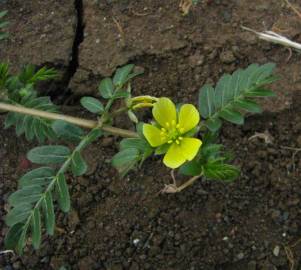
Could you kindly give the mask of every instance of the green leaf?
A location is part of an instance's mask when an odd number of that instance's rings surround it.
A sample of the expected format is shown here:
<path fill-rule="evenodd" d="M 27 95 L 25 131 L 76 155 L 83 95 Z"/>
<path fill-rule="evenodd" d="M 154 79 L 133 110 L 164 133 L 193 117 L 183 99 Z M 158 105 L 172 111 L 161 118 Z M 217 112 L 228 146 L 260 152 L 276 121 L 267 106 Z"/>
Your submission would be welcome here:
<path fill-rule="evenodd" d="M 79 151 L 75 151 L 73 154 L 71 161 L 71 169 L 74 175 L 77 176 L 83 175 L 87 170 L 87 165 L 85 161 L 82 157 Z"/>
<path fill-rule="evenodd" d="M 32 162 L 38 164 L 50 164 L 63 163 L 67 159 L 70 154 L 70 151 L 68 147 L 57 145 L 51 145 L 47 146 L 42 146 L 34 148 L 27 153 L 27 158 Z"/>
<path fill-rule="evenodd" d="M 256 89 L 252 90 L 247 93 L 246 92 L 246 97 L 273 97 L 277 95 L 275 93 L 271 91 L 266 89 L 263 89 L 259 88 L 261 89 Z"/>
<path fill-rule="evenodd" d="M 70 197 L 68 188 L 65 177 L 63 173 L 60 173 L 58 176 L 57 180 L 56 185 L 58 196 L 58 200 L 60 207 L 63 212 L 68 212 L 70 209 Z"/>
<path fill-rule="evenodd" d="M 128 112 L 127 113 L 129 118 L 133 123 L 138 124 L 139 121 L 137 117 L 133 111 L 132 110 L 128 110 Z"/>
<path fill-rule="evenodd" d="M 141 166 L 144 160 L 148 157 L 153 153 L 153 149 L 149 144 L 144 138 L 130 138 L 126 139 L 123 139 L 120 143 L 120 150 L 122 151 L 126 149 L 129 149 L 134 148 L 138 150 L 142 157 L 140 165 Z"/>
<path fill-rule="evenodd" d="M 209 85 L 204 85 L 199 91 L 199 110 L 203 118 L 207 118 L 213 114 L 215 110 L 214 105 L 214 95 L 215 95 L 213 87 Z"/>
<path fill-rule="evenodd" d="M 34 138 L 38 139 L 41 143 L 45 141 L 46 138 L 51 139 L 56 139 L 55 135 L 51 127 L 51 120 L 45 119 L 44 118 L 25 115 L 14 113 L 8 113 L 5 122 L 5 127 L 7 128 L 13 125 L 17 126 L 16 127 L 16 133 L 19 135 L 25 133 L 25 135 L 28 140 L 32 140 Z M 41 110 L 49 112 L 57 112 L 57 107 L 50 101 L 49 97 L 40 97 L 36 98 L 36 97 L 30 95 L 28 98 L 24 98 L 20 101 L 15 103 L 25 107 L 30 108 Z"/>
<path fill-rule="evenodd" d="M 29 202 L 25 202 L 17 207 L 15 207 L 11 210 L 10 210 L 8 214 L 6 215 L 5 220 L 6 225 L 11 227 L 15 225 L 15 224 L 22 223 L 26 220 L 31 213 L 32 211 L 32 206 Z"/>
<path fill-rule="evenodd" d="M 206 177 L 213 180 L 232 181 L 236 178 L 238 177 L 240 172 L 238 168 L 232 165 L 220 163 L 221 162 L 213 162 L 207 164 L 203 167 L 204 169 L 204 173 L 205 177 Z"/>
<path fill-rule="evenodd" d="M 5 119 L 4 128 L 7 129 L 13 125 L 16 124 L 17 120 L 17 114 L 12 112 L 9 112 L 6 117 Z"/>
<path fill-rule="evenodd" d="M 96 128 L 91 131 L 90 132 L 86 137 L 85 139 L 86 141 L 85 147 L 86 146 L 94 141 L 98 138 L 102 136 L 103 134 L 103 133 L 100 129 Z"/>
<path fill-rule="evenodd" d="M 16 246 L 19 241 L 23 230 L 24 224 L 22 223 L 17 223 L 11 227 L 6 235 L 4 242 L 5 246 L 6 249 L 11 250 L 15 249 Z"/>
<path fill-rule="evenodd" d="M 55 132 L 60 138 L 65 138 L 63 139 L 70 140 L 75 142 L 79 142 L 82 138 L 84 136 L 84 132 L 81 128 L 77 126 L 66 122 L 62 120 L 57 120 L 53 122 L 52 127 Z"/>
<path fill-rule="evenodd" d="M 261 107 L 255 102 L 250 100 L 244 99 L 243 100 L 239 100 L 235 102 L 234 103 L 234 107 L 238 109 L 242 109 L 253 113 L 261 113 L 262 111 Z"/>
<path fill-rule="evenodd" d="M 34 73 L 32 77 L 28 79 L 28 83 L 35 83 L 39 81 L 42 81 L 54 79 L 58 77 L 58 72 L 53 68 L 41 67 L 38 71 Z"/>
<path fill-rule="evenodd" d="M 1 40 L 5 39 L 9 37 L 9 34 L 7 33 L 0 32 L 0 40 Z"/>
<path fill-rule="evenodd" d="M 201 148 L 201 158 L 210 159 L 215 158 L 213 159 L 218 158 L 218 157 L 222 151 L 223 145 L 219 144 L 214 144 L 210 143 L 208 144 L 204 144 Z"/>
<path fill-rule="evenodd" d="M 209 118 L 205 123 L 205 124 L 211 132 L 217 132 L 220 128 L 222 126 L 222 122 L 219 118 L 215 117 L 217 118 Z"/>
<path fill-rule="evenodd" d="M 140 158 L 140 153 L 138 149 L 134 148 L 128 148 L 126 149 L 125 149 L 116 154 L 112 159 L 112 164 L 118 171 L 121 175 L 122 176 L 123 176 L 131 169 L 136 165 Z"/>
<path fill-rule="evenodd" d="M 133 64 L 129 64 L 127 65 L 117 69 L 115 74 L 113 78 L 113 84 L 119 87 L 120 87 L 125 84 L 127 80 L 129 75 L 133 69 L 134 67 L 134 65 Z"/>
<path fill-rule="evenodd" d="M 93 113 L 102 113 L 104 111 L 104 107 L 102 103 L 98 100 L 96 98 L 90 97 L 84 97 L 82 98 L 81 98 L 80 102 L 83 107 L 89 111 Z"/>
<path fill-rule="evenodd" d="M 19 179 L 19 187 L 23 188 L 25 187 L 37 185 L 40 186 L 48 185 L 53 178 L 55 173 L 53 168 L 47 167 L 40 167 L 38 168 L 33 170 L 27 173 Z"/>
<path fill-rule="evenodd" d="M 30 203 L 34 203 L 38 201 L 40 199 L 42 191 L 42 189 L 40 186 L 36 185 L 32 186 L 28 186 L 21 189 L 13 193 L 9 196 L 8 201 L 11 206 L 18 206 L 22 204 Z"/>
<path fill-rule="evenodd" d="M 103 98 L 108 99 L 112 98 L 114 89 L 114 86 L 111 78 L 106 78 L 101 81 L 98 89 L 100 93 Z"/>
<path fill-rule="evenodd" d="M 188 162 L 181 166 L 179 170 L 180 173 L 184 175 L 195 176 L 200 175 L 202 172 L 202 167 L 200 163 L 195 160 Z"/>
<path fill-rule="evenodd" d="M 135 77 L 136 77 L 144 73 L 144 71 L 134 71 L 136 72 L 132 72 L 132 73 L 128 75 L 127 80 L 128 81 L 134 78 Z"/>
<path fill-rule="evenodd" d="M 126 138 L 128 139 L 123 139 L 120 143 L 120 150 L 124 150 L 128 148 L 135 148 L 142 152 L 144 152 L 146 149 L 151 148 L 147 141 L 145 139 L 139 138 Z"/>
<path fill-rule="evenodd" d="M 4 28 L 8 26 L 9 24 L 9 22 L 7 21 L 3 21 L 5 22 L 0 22 L 0 28 Z"/>
<path fill-rule="evenodd" d="M 228 74 L 224 74 L 218 82 L 215 89 L 215 107 L 218 109 L 223 108 L 228 102 L 229 101 L 227 93 L 228 89 L 229 84 L 230 86 L 231 80 L 231 76 Z"/>
<path fill-rule="evenodd" d="M 45 222 L 46 229 L 48 234 L 51 235 L 55 234 L 54 233 L 55 223 L 55 218 L 53 202 L 52 196 L 50 191 L 46 192 L 46 193 L 42 203 L 42 206 L 44 210 Z"/>
<path fill-rule="evenodd" d="M 126 91 L 118 91 L 118 92 L 114 94 L 113 98 L 116 99 L 128 98 L 130 97 L 130 93 Z"/>
<path fill-rule="evenodd" d="M 22 231 L 18 242 L 16 246 L 16 250 L 19 255 L 22 255 L 23 251 L 24 246 L 25 248 L 26 241 L 27 231 L 28 227 L 26 226 L 24 226 Z"/>
<path fill-rule="evenodd" d="M 2 11 L 0 13 L 0 18 L 2 18 L 7 15 L 8 11 L 6 10 Z"/>
<path fill-rule="evenodd" d="M 233 110 L 227 109 L 223 109 L 223 110 L 219 112 L 219 116 L 220 116 L 224 119 L 232 123 L 242 125 L 244 123 L 244 119 L 242 115 L 238 112 Z"/>
<path fill-rule="evenodd" d="M 144 138 L 145 138 L 143 132 L 143 127 L 144 123 L 142 122 L 140 122 L 136 124 L 136 129 L 139 136 L 139 137 Z"/>
<path fill-rule="evenodd" d="M 160 155 L 165 154 L 168 150 L 170 146 L 169 144 L 164 144 L 160 146 L 155 149 L 155 155 Z"/>
<path fill-rule="evenodd" d="M 38 208 L 35 208 L 33 213 L 31 222 L 32 230 L 32 243 L 35 249 L 38 249 L 41 243 L 41 217 L 40 212 Z"/>

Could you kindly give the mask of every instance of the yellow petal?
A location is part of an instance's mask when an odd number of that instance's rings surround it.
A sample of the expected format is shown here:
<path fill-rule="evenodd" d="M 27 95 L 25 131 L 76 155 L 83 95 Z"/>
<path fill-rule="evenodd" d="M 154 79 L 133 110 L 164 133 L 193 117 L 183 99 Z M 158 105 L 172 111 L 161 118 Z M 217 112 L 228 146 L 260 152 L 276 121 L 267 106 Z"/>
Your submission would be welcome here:
<path fill-rule="evenodd" d="M 175 143 L 173 143 L 168 150 L 164 157 L 163 162 L 167 167 L 174 169 L 180 167 L 186 160 L 182 153 L 182 148 L 181 150 L 180 146 Z"/>
<path fill-rule="evenodd" d="M 174 125 L 177 121 L 177 117 L 175 104 L 169 99 L 167 98 L 159 98 L 157 102 L 154 105 L 152 112 L 155 119 L 161 126 L 167 129 L 169 129 L 174 122 Z"/>
<path fill-rule="evenodd" d="M 198 151 L 202 144 L 202 141 L 198 139 L 194 138 L 183 138 L 179 146 L 181 150 L 182 156 L 186 158 L 185 159 L 190 161 L 197 155 Z"/>
<path fill-rule="evenodd" d="M 161 132 L 161 130 L 154 126 L 149 124 L 144 124 L 143 127 L 143 133 L 145 137 L 152 147 L 156 147 L 161 145 L 165 143 L 167 140 L 167 138 L 162 137 Z"/>
<path fill-rule="evenodd" d="M 191 104 L 183 104 L 185 105 L 181 106 L 179 114 L 179 121 L 180 131 L 182 134 L 187 132 L 193 128 L 196 127 L 199 122 L 200 118 L 198 110 Z"/>

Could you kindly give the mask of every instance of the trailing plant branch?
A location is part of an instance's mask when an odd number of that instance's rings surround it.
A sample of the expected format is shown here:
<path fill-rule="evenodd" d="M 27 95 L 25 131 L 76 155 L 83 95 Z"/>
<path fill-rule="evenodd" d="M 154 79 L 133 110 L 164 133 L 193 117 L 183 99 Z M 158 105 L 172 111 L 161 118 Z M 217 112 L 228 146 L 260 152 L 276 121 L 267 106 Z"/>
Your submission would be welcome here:
<path fill-rule="evenodd" d="M 44 223 L 48 234 L 53 234 L 55 218 L 52 194 L 54 191 L 60 207 L 65 213 L 70 209 L 70 198 L 64 173 L 70 170 L 75 176 L 83 175 L 87 170 L 87 165 L 81 154 L 82 149 L 104 133 L 125 137 L 120 142 L 119 151 L 112 157 L 112 164 L 123 178 L 131 169 L 140 169 L 144 161 L 152 155 L 163 155 L 163 165 L 191 178 L 178 187 L 173 174 L 174 183 L 165 186 L 161 193 L 178 193 L 192 185 L 199 179 L 231 182 L 239 176 L 240 169 L 231 164 L 231 155 L 225 151 L 223 145 L 216 143 L 223 120 L 236 124 L 244 124 L 244 112 L 257 113 L 263 111 L 254 98 L 274 96 L 273 91 L 263 88 L 277 79 L 272 73 L 276 65 L 269 63 L 264 65 L 252 64 L 243 70 L 239 69 L 232 74 L 224 74 L 214 87 L 206 84 L 199 90 L 198 107 L 191 104 L 175 104 L 170 98 L 145 95 L 132 97 L 130 80 L 141 73 L 134 71 L 134 65 L 127 65 L 118 69 L 112 78 L 105 78 L 100 82 L 98 90 L 101 97 L 84 97 L 79 101 L 84 108 L 95 115 L 95 121 L 61 114 L 48 97 L 38 97 L 38 92 L 34 90 L 34 84 L 38 81 L 54 78 L 57 73 L 52 69 L 43 68 L 35 72 L 34 66 L 28 66 L 17 76 L 13 76 L 8 73 L 8 65 L 0 63 L 0 95 L 2 99 L 0 110 L 8 113 L 5 120 L 5 127 L 15 126 L 17 135 L 24 134 L 29 141 L 36 137 L 41 143 L 47 138 L 55 140 L 62 139 L 68 142 L 76 142 L 78 146 L 71 152 L 67 147 L 60 145 L 51 145 L 36 147 L 29 152 L 27 156 L 32 163 L 51 165 L 30 171 L 19 180 L 19 189 L 9 197 L 8 202 L 11 208 L 6 217 L 6 223 L 10 228 L 5 241 L 7 248 L 14 249 L 21 253 L 30 231 L 33 247 L 39 248 L 41 240 L 41 212 L 46 219 Z M 135 132 L 111 126 L 113 118 L 121 113 L 126 113 L 131 121 L 135 123 Z M 141 122 L 135 112 L 143 108 L 151 109 L 153 116 L 149 123 Z M 117 99 L 123 100 L 120 107 L 112 106 Z M 92 129 L 87 136 L 82 128 Z M 54 164 L 60 164 L 60 169 L 54 169 Z"/>
<path fill-rule="evenodd" d="M 91 129 L 95 128 L 98 126 L 98 122 L 96 121 L 64 115 L 62 114 L 48 112 L 19 106 L 3 103 L 0 102 L 0 110 L 14 112 L 22 114 L 40 117 L 51 120 L 62 120 L 72 124 L 78 125 L 78 126 Z M 110 134 L 128 138 L 137 138 L 138 136 L 136 132 L 131 131 L 110 126 L 105 126 L 105 125 L 101 127 L 101 130 L 110 133 Z"/>

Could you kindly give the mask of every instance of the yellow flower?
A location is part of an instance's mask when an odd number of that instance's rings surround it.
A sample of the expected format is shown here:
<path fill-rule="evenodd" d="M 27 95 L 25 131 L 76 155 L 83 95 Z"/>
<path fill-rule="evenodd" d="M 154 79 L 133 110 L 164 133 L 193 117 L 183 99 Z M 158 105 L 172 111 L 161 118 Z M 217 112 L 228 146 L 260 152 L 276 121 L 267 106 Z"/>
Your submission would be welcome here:
<path fill-rule="evenodd" d="M 177 168 L 187 161 L 191 161 L 196 155 L 203 142 L 196 138 L 185 137 L 185 134 L 197 126 L 200 119 L 199 113 L 193 104 L 185 104 L 181 106 L 179 113 L 177 113 L 175 105 L 169 98 L 159 98 L 157 102 L 154 104 L 152 112 L 155 120 L 160 127 L 149 124 L 143 124 L 143 134 L 152 147 L 157 147 L 166 144 L 166 143 L 170 145 L 164 157 L 163 162 L 167 167 L 173 168 Z"/>

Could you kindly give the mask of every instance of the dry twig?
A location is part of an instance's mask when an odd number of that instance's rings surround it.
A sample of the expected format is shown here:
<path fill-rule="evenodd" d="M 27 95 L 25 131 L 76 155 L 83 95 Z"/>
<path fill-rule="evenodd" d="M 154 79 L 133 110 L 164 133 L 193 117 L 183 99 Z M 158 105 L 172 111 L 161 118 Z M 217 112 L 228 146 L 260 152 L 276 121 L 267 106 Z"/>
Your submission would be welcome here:
<path fill-rule="evenodd" d="M 290 39 L 287 38 L 272 31 L 269 31 L 259 32 L 247 27 L 243 26 L 241 26 L 241 28 L 247 31 L 253 32 L 255 34 L 261 39 L 267 41 L 277 44 L 279 44 L 286 47 L 290 47 L 296 49 L 297 51 L 301 51 L 301 44 L 290 40 Z"/>

